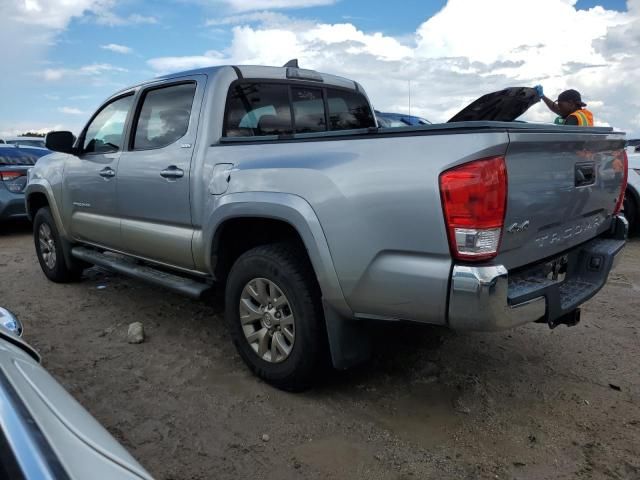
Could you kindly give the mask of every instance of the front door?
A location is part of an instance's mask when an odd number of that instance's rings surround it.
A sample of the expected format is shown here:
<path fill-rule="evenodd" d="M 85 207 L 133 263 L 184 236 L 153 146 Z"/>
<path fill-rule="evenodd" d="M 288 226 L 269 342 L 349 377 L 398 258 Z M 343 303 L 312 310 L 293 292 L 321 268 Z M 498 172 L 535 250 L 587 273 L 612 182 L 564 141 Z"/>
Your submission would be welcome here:
<path fill-rule="evenodd" d="M 141 91 L 132 125 L 127 151 L 121 155 L 118 170 L 118 210 L 121 221 L 122 249 L 127 253 L 174 266 L 190 269 L 194 267 L 191 245 L 193 234 L 190 200 L 190 179 L 192 154 L 195 146 L 198 122 L 205 80 L 205 76 L 195 76 L 176 82 L 155 84 Z"/>
<path fill-rule="evenodd" d="M 125 128 L 134 97 L 133 93 L 129 93 L 108 102 L 96 113 L 79 139 L 79 154 L 68 160 L 65 165 L 63 194 L 64 214 L 70 227 L 70 235 L 75 239 L 118 250 L 121 246 L 120 235 L 120 220 L 117 213 L 116 188 L 118 166 L 124 139 Z"/>

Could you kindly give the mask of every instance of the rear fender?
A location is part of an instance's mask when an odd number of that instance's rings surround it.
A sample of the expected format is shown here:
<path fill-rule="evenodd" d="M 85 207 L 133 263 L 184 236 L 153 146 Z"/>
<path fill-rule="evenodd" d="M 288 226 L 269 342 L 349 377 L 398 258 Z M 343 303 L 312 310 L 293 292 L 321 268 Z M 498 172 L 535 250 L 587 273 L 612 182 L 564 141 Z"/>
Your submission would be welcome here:
<path fill-rule="evenodd" d="M 321 290 L 330 349 L 333 363 L 336 368 L 347 368 L 368 359 L 370 351 L 366 327 L 362 322 L 353 319 L 353 313 L 346 302 L 336 273 L 327 241 L 318 218 L 310 205 L 301 197 L 290 194 L 271 192 L 244 192 L 226 195 L 218 199 L 216 207 L 208 219 L 200 239 L 197 233 L 194 239 L 194 252 L 202 251 L 204 256 L 200 260 L 209 272 L 213 272 L 212 262 L 213 242 L 217 230 L 227 220 L 245 217 L 256 217 L 284 221 L 293 227 L 299 234 L 304 244 L 315 272 Z"/>
<path fill-rule="evenodd" d="M 290 194 L 266 192 L 246 192 L 226 195 L 219 198 L 215 208 L 205 223 L 201 239 L 194 238 L 194 252 L 203 252 L 203 256 L 196 262 L 203 264 L 207 272 L 213 272 L 212 259 L 213 240 L 220 226 L 227 220 L 246 217 L 254 217 L 284 221 L 293 227 L 299 234 L 304 244 L 317 277 L 324 299 L 344 315 L 351 315 L 340 286 L 326 238 L 319 221 L 310 205 L 301 197 Z M 201 247 L 196 244 L 202 242 Z"/>

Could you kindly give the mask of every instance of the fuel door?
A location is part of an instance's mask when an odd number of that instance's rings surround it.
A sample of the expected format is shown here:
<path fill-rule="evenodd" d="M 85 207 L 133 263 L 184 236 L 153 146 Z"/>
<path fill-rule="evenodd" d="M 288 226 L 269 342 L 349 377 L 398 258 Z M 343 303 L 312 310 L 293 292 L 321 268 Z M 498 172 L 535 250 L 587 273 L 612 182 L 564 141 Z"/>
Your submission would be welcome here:
<path fill-rule="evenodd" d="M 209 193 L 213 195 L 217 195 L 224 194 L 227 190 L 229 184 L 231 172 L 233 168 L 233 164 L 223 163 L 219 163 L 214 166 L 213 174 L 212 179 L 208 187 Z"/>

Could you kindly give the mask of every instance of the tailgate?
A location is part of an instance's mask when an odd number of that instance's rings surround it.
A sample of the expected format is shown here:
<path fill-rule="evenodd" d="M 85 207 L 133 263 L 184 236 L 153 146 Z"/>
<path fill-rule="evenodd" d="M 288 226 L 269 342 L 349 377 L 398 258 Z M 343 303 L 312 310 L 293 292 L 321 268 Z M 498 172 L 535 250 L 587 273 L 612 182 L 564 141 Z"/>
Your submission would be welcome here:
<path fill-rule="evenodd" d="M 497 261 L 509 268 L 516 268 L 557 254 L 589 240 L 608 229 L 619 196 L 624 173 L 621 153 L 624 146 L 624 135 L 617 134 L 572 133 L 568 132 L 546 133 L 509 131 L 510 142 L 506 154 L 508 182 L 508 194 L 503 236 Z"/>

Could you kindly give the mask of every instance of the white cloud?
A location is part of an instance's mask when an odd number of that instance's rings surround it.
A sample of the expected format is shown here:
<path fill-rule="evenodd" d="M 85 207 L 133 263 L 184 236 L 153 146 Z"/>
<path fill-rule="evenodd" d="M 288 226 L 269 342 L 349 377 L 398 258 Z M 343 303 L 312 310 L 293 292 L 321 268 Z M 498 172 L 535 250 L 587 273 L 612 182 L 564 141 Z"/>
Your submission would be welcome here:
<path fill-rule="evenodd" d="M 228 16 L 219 18 L 213 18 L 209 19 L 205 22 L 205 26 L 216 26 L 233 25 L 259 23 L 264 24 L 275 25 L 285 23 L 291 23 L 292 19 L 289 17 L 280 13 L 269 11 L 261 11 Z"/>
<path fill-rule="evenodd" d="M 186 67 L 228 64 L 255 64 L 280 65 L 292 58 L 299 58 L 301 66 L 353 78 L 365 86 L 374 105 L 381 110 L 408 112 L 408 85 L 411 80 L 412 112 L 436 121 L 445 121 L 471 101 L 485 93 L 509 86 L 532 86 L 541 82 L 550 98 L 567 88 L 579 89 L 599 123 L 626 129 L 634 136 L 640 136 L 637 114 L 640 108 L 640 0 L 628 0 L 629 12 L 617 12 L 598 7 L 587 10 L 576 9 L 576 0 L 450 0 L 442 10 L 419 26 L 413 36 L 403 36 L 402 40 L 380 33 L 365 32 L 350 24 L 327 24 L 304 22 L 268 12 L 242 14 L 209 21 L 209 25 L 234 25 L 232 42 L 223 50 L 185 57 L 162 57 L 149 60 L 149 65 L 158 72 L 176 71 Z M 555 116 L 541 104 L 532 108 L 524 119 L 551 122 Z M 264 2 L 238 1 L 248 10 L 264 8 Z"/>
<path fill-rule="evenodd" d="M 147 62 L 153 69 L 160 73 L 166 73 L 176 71 L 195 69 L 224 63 L 225 56 L 221 53 L 213 50 L 204 53 L 203 55 L 172 57 L 162 57 L 151 59 Z"/>
<path fill-rule="evenodd" d="M 109 26 L 119 26 L 134 25 L 147 24 L 151 25 L 159 23 L 158 19 L 153 16 L 145 16 L 138 14 L 133 14 L 126 16 L 120 16 L 111 10 L 105 9 L 98 9 L 92 13 L 94 13 L 96 23 Z"/>
<path fill-rule="evenodd" d="M 145 16 L 135 13 L 123 17 L 113 11 L 119 1 L 116 0 L 3 0 L 3 15 L 12 21 L 25 24 L 37 25 L 54 30 L 60 30 L 65 28 L 73 18 L 78 18 L 88 15 L 92 15 L 97 23 L 112 26 L 143 24 L 153 24 L 158 23 L 157 17 Z"/>
<path fill-rule="evenodd" d="M 76 68 L 69 64 L 57 65 L 46 61 L 50 48 L 59 44 L 59 35 L 68 28 L 71 22 L 84 21 L 97 22 L 106 17 L 119 5 L 125 3 L 121 0 L 0 0 L 0 54 L 3 64 L 11 65 L 10 74 L 0 76 L 0 89 L 5 95 L 0 131 L 18 133 L 28 130 L 47 130 L 64 127 L 74 130 L 81 125 L 74 123 L 83 117 L 70 114 L 64 125 L 53 125 L 62 114 L 53 107 L 45 111 L 44 101 L 33 105 L 33 109 L 27 108 L 31 95 L 49 95 L 47 103 L 58 101 L 60 96 L 59 92 L 44 91 L 38 94 L 38 89 L 43 89 L 41 79 L 56 80 L 65 80 L 64 85 L 81 93 L 84 87 L 98 87 L 115 89 L 114 81 L 124 74 L 125 70 L 118 67 L 106 67 L 99 64 Z M 125 17 L 124 24 L 136 24 L 152 22 L 151 18 L 133 14 Z M 45 117 L 54 119 L 50 122 L 42 123 Z M 97 94 L 102 96 L 109 92 Z"/>
<path fill-rule="evenodd" d="M 86 113 L 78 108 L 65 106 L 59 108 L 58 111 L 65 114 L 74 115 L 83 115 Z"/>
<path fill-rule="evenodd" d="M 271 9 L 294 9 L 321 6 L 329 5 L 335 3 L 336 0 L 223 0 L 231 9 L 238 12 Z"/>
<path fill-rule="evenodd" d="M 30 0 L 18 1 L 12 0 L 6 1 L 3 2 L 3 16 L 12 21 L 26 24 L 37 25 L 53 29 L 62 29 L 66 27 L 71 19 L 75 17 L 81 17 L 87 12 L 105 10 L 112 7 L 114 2 L 113 0 Z"/>
<path fill-rule="evenodd" d="M 133 51 L 130 47 L 118 44 L 112 43 L 104 45 L 103 46 L 102 44 L 100 48 L 114 52 L 122 54 L 129 54 L 133 52 Z"/>
<path fill-rule="evenodd" d="M 127 72 L 128 70 L 124 68 L 111 65 L 112 64 L 89 64 L 76 69 L 62 68 L 49 68 L 44 70 L 41 74 L 44 79 L 48 81 L 56 81 L 67 77 L 100 76 L 109 72 Z"/>
<path fill-rule="evenodd" d="M 79 21 L 92 21 L 109 25 L 128 25 L 158 22 L 155 17 L 132 14 L 125 17 L 117 15 L 114 10 L 123 0 L 0 0 L 1 9 L 0 22 L 0 58 L 8 65 L 12 65 L 12 76 L 0 76 L 0 88 L 19 85 L 23 82 L 24 77 L 32 73 L 34 66 L 43 62 L 50 48 L 57 44 L 59 34 L 65 30 L 73 20 Z M 51 75 L 56 76 L 55 71 Z"/>
<path fill-rule="evenodd" d="M 64 69 L 45 69 L 42 74 L 43 78 L 48 81 L 53 81 L 62 79 L 62 78 L 66 73 L 70 72 L 70 70 Z"/>

